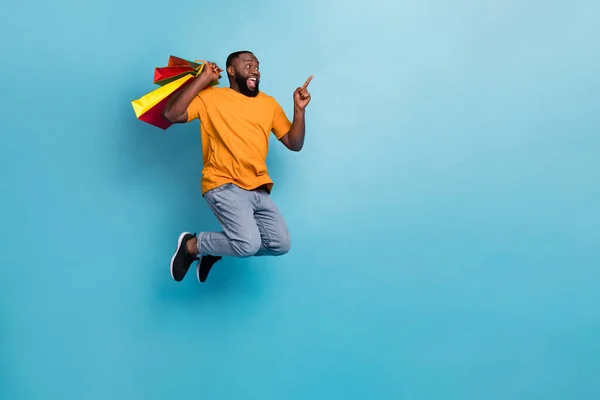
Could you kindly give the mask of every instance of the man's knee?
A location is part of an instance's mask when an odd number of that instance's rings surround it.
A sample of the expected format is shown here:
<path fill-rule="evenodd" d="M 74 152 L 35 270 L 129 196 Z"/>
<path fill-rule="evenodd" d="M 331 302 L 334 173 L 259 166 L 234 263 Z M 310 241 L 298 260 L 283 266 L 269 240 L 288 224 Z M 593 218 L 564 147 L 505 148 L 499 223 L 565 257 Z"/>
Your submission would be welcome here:
<path fill-rule="evenodd" d="M 271 251 L 274 255 L 282 255 L 286 254 L 290 251 L 291 247 L 291 239 L 289 233 L 285 232 L 280 235 L 270 242 L 269 247 Z"/>

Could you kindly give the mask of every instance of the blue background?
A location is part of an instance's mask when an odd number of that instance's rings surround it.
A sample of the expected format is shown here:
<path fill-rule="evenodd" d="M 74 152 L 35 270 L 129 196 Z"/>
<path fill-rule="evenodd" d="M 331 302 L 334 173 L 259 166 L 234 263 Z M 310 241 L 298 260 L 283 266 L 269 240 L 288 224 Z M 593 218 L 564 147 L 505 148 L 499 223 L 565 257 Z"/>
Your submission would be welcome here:
<path fill-rule="evenodd" d="M 0 172 L 1 176 L 0 399 L 313 399 L 567 399 L 600 398 L 600 290 L 599 178 L 600 158 L 600 33 L 598 1 L 494 1 L 305 2 L 163 2 L 152 0 L 86 2 L 63 0 L 55 2 L 28 1 L 4 7 L 2 19 Z M 276 184 L 273 196 L 285 214 L 293 236 L 293 250 L 283 258 L 224 259 L 203 285 L 190 278 L 179 284 L 170 279 L 168 263 L 180 231 L 219 228 L 200 195 L 201 152 L 197 122 L 161 131 L 135 119 L 130 101 L 153 89 L 153 67 L 165 64 L 169 55 L 214 60 L 223 66 L 228 53 L 241 49 L 253 50 L 261 61 L 263 90 L 275 96 L 291 114 L 293 90 L 313 74 L 306 146 L 301 153 L 291 153 L 273 139 L 268 164 Z"/>

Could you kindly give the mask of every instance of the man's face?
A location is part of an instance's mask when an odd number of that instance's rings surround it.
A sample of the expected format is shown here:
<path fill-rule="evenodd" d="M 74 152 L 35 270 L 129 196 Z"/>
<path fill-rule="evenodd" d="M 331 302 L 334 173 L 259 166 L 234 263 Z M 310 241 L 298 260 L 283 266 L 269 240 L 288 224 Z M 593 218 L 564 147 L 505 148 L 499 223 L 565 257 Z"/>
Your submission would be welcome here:
<path fill-rule="evenodd" d="M 233 64 L 234 68 L 234 78 L 241 92 L 247 96 L 254 97 L 258 95 L 259 91 L 260 74 L 259 69 L 259 63 L 256 57 L 252 54 L 248 53 L 244 53 L 237 58 Z"/>

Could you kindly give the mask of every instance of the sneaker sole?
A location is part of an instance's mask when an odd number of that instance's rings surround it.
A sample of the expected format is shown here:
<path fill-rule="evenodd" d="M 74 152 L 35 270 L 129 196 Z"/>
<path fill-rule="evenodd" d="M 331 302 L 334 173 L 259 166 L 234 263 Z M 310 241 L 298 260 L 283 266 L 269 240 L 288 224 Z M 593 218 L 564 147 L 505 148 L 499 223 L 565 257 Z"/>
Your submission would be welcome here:
<path fill-rule="evenodd" d="M 175 280 L 174 273 L 173 274 L 174 261 L 178 252 L 180 251 L 183 238 L 187 235 L 191 233 L 187 232 L 184 232 L 182 233 L 181 233 L 178 239 L 178 242 L 177 247 L 172 257 L 170 265 L 170 272 L 173 279 Z"/>

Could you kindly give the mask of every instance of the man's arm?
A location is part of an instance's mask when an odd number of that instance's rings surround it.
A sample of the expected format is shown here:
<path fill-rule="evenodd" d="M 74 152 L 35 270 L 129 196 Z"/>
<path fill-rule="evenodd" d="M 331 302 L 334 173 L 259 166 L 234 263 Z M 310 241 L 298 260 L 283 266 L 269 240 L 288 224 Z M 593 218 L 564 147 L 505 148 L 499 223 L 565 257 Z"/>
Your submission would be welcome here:
<path fill-rule="evenodd" d="M 305 136 L 305 110 L 300 110 L 294 107 L 294 114 L 292 124 L 290 129 L 285 135 L 280 138 L 280 140 L 289 150 L 298 152 L 303 148 Z"/>
<path fill-rule="evenodd" d="M 192 83 L 179 92 L 170 99 L 164 109 L 162 114 L 165 119 L 172 123 L 183 123 L 188 121 L 188 114 L 187 109 L 196 95 L 209 86 L 211 82 L 219 78 L 220 69 L 213 63 L 207 64 L 199 76 L 193 79 Z"/>
<path fill-rule="evenodd" d="M 306 81 L 303 86 L 297 88 L 294 93 L 294 112 L 292 124 L 290 130 L 285 135 L 280 138 L 280 141 L 290 150 L 298 152 L 303 148 L 305 136 L 305 110 L 311 98 L 310 94 L 307 89 L 308 85 L 313 78 L 311 75 Z"/>

